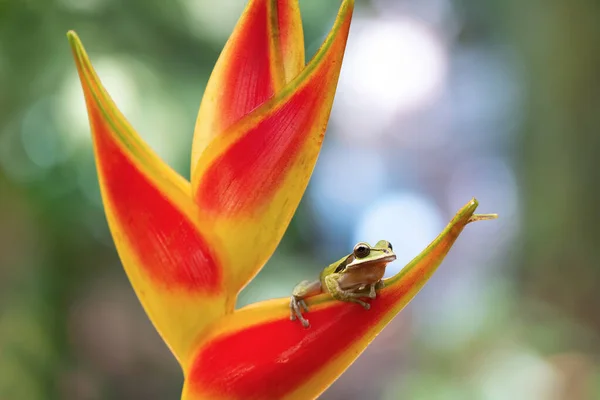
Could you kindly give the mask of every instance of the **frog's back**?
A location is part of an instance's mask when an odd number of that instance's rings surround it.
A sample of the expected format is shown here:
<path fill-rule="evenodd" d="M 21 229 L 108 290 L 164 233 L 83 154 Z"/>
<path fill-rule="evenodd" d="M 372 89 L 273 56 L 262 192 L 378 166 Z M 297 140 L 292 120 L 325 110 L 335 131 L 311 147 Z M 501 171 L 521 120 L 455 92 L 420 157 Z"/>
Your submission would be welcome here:
<path fill-rule="evenodd" d="M 348 258 L 348 256 L 346 256 L 331 264 L 323 269 L 320 275 L 320 280 L 324 288 L 325 287 L 326 287 L 324 280 L 326 276 L 333 275 L 331 274 L 342 272 L 345 268 L 346 262 Z"/>

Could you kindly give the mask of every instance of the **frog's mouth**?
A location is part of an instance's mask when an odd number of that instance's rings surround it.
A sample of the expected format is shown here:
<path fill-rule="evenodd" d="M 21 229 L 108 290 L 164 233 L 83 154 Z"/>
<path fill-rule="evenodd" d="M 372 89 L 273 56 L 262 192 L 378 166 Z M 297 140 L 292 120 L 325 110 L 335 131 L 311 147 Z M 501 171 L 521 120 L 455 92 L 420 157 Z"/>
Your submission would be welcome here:
<path fill-rule="evenodd" d="M 395 254 L 391 254 L 379 260 L 377 260 L 377 262 L 386 263 L 388 263 L 396 260 L 396 256 Z"/>
<path fill-rule="evenodd" d="M 381 265 L 384 266 L 389 263 L 396 260 L 396 256 L 395 254 L 391 254 L 384 257 L 378 258 L 380 259 L 364 262 L 360 262 L 360 260 L 354 260 L 345 267 L 347 268 L 355 268 L 360 267 Z"/>

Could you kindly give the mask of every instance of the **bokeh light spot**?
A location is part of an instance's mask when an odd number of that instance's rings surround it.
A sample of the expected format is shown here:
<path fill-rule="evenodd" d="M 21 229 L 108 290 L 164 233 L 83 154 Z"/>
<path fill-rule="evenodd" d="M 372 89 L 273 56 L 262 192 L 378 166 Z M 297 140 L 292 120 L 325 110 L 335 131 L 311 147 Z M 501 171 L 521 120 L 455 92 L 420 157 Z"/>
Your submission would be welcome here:
<path fill-rule="evenodd" d="M 445 80 L 448 61 L 445 47 L 439 36 L 422 22 L 416 19 L 406 17 L 398 19 L 376 20 L 357 19 L 352 25 L 356 27 L 352 33 L 348 45 L 340 80 L 335 111 L 333 115 L 335 122 L 341 125 L 344 133 L 358 135 L 371 134 L 385 127 L 395 115 L 411 112 L 429 104 L 440 95 Z"/>
<path fill-rule="evenodd" d="M 184 0 L 180 0 L 180 3 L 186 12 L 188 27 L 196 36 L 203 38 L 208 38 L 216 42 L 224 42 L 230 34 L 236 22 L 245 6 L 246 1 L 232 0 L 220 0 L 217 7 L 213 1 Z"/>
<path fill-rule="evenodd" d="M 354 231 L 353 242 L 366 241 L 372 244 L 383 239 L 390 241 L 393 245 L 397 258 L 395 262 L 389 265 L 386 271 L 386 278 L 398 272 L 427 246 L 443 228 L 444 224 L 440 210 L 429 198 L 417 193 L 404 192 L 391 194 L 374 203 L 359 217 Z"/>
<path fill-rule="evenodd" d="M 52 113 L 51 106 L 53 99 L 47 98 L 42 98 L 36 102 L 28 109 L 21 122 L 21 139 L 24 150 L 31 161 L 37 166 L 43 169 L 49 168 L 53 166 L 59 161 L 63 159 L 65 155 L 60 143 L 60 137 L 56 131 L 53 124 L 49 123 L 52 117 Z"/>

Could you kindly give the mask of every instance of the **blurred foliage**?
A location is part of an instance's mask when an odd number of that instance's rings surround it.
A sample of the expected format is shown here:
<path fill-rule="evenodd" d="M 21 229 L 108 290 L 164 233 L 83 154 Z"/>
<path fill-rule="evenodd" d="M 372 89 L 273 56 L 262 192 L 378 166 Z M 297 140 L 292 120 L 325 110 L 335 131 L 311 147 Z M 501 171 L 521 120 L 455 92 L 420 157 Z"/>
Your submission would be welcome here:
<path fill-rule="evenodd" d="M 529 117 L 524 127 L 521 167 L 524 192 L 524 205 L 528 211 L 527 226 L 523 238 L 523 290 L 549 302 L 581 321 L 585 321 L 596 333 L 600 332 L 600 299 L 597 288 L 600 281 L 600 261 L 599 240 L 600 212 L 597 208 L 600 203 L 600 165 L 597 160 L 600 147 L 600 82 L 597 77 L 600 66 L 600 4 L 592 0 L 582 0 L 568 3 L 558 3 L 539 8 L 519 3 L 514 6 L 510 33 L 520 39 L 514 40 L 524 56 L 524 61 L 534 73 L 529 75 L 530 99 L 528 106 Z M 582 350 L 591 350 L 581 342 Z"/>
<path fill-rule="evenodd" d="M 110 92 L 145 139 L 184 176 L 188 176 L 191 136 L 202 92 L 211 69 L 246 1 L 181 0 L 172 2 L 153 0 L 0 0 L 0 399 L 176 399 L 183 381 L 178 367 L 144 315 L 120 265 L 102 211 L 82 95 L 64 33 L 71 28 L 79 33 Z M 402 140 L 379 146 L 378 158 L 388 158 L 390 179 L 407 173 L 414 181 L 409 184 L 432 193 L 438 204 L 444 203 L 431 187 L 445 185 L 445 173 L 477 149 L 505 159 L 517 172 L 518 202 L 516 237 L 496 258 L 450 258 L 447 272 L 441 271 L 414 306 L 407 309 L 323 398 L 439 399 L 600 399 L 600 298 L 596 295 L 600 279 L 600 161 L 600 80 L 600 4 L 594 0 L 576 0 L 567 2 L 366 0 L 358 3 L 356 14 L 386 20 L 397 14 L 435 20 L 438 10 L 454 9 L 449 30 L 439 33 L 453 57 L 468 48 L 509 49 L 501 54 L 516 65 L 522 106 L 498 125 L 514 125 L 514 134 L 497 145 L 495 141 L 472 148 L 465 136 L 453 140 L 466 142 L 457 156 L 449 143 L 437 153 L 411 148 L 412 156 L 401 159 Z M 288 294 L 295 282 L 317 273 L 334 255 L 319 250 L 323 243 L 339 243 L 321 227 L 314 198 L 306 198 L 274 258 L 241 298 L 242 303 Z M 300 0 L 309 56 L 317 49 L 336 12 L 338 1 Z M 449 298 L 448 287 L 472 280 L 480 290 L 478 298 L 462 297 L 451 315 L 424 313 L 428 301 L 438 304 Z M 463 253 L 486 254 L 493 242 L 476 241 L 476 233 L 462 238 Z M 488 265 L 499 272 L 476 281 L 457 266 L 467 263 L 469 271 Z M 399 132 L 433 118 L 419 113 L 394 125 Z M 343 137 L 328 135 L 325 147 L 344 149 Z M 475 106 L 469 115 L 476 120 L 483 111 Z M 420 180 L 425 166 L 434 179 Z M 463 128 L 484 135 L 477 125 Z M 475 324 L 477 306 L 483 311 Z M 361 151 L 363 143 L 352 139 Z M 347 235 L 341 229 L 332 236 Z"/>

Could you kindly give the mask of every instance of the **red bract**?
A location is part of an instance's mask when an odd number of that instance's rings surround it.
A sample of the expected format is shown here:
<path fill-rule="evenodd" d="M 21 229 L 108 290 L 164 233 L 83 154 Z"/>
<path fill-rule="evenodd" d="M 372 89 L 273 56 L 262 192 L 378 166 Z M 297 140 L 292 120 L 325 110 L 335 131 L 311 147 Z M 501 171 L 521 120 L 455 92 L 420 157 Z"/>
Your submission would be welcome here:
<path fill-rule="evenodd" d="M 464 206 L 437 239 L 384 287 L 368 312 L 355 304 L 337 302 L 325 294 L 309 298 L 311 330 L 289 320 L 288 299 L 269 300 L 234 311 L 237 295 L 269 259 L 284 233 L 302 197 L 319 154 L 333 100 L 352 17 L 353 0 L 343 1 L 331 32 L 312 60 L 305 66 L 303 36 L 297 0 L 250 0 L 211 75 L 199 112 L 193 142 L 191 183 L 184 179 L 163 162 L 139 136 L 116 107 L 99 80 L 76 33 L 68 33 L 87 104 L 103 201 L 110 229 L 125 270 L 147 314 L 183 368 L 186 377 L 183 399 L 240 399 L 315 398 L 349 366 L 383 328 L 409 302 L 431 276 L 467 223 L 484 217 L 473 215 L 477 204 L 474 199 Z"/>

